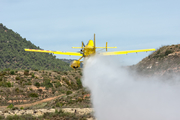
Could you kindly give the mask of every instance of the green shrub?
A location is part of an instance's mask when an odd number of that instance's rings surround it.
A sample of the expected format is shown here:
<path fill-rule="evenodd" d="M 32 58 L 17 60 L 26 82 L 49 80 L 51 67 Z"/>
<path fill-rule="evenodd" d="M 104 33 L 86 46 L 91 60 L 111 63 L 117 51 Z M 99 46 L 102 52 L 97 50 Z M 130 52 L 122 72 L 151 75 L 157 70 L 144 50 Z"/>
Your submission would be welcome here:
<path fill-rule="evenodd" d="M 0 83 L 0 87 L 6 87 L 6 83 L 2 81 Z"/>
<path fill-rule="evenodd" d="M 36 93 L 31 93 L 30 92 L 29 97 L 38 97 L 38 94 Z"/>
<path fill-rule="evenodd" d="M 13 107 L 12 110 L 19 110 L 19 108 L 17 107 Z"/>
<path fill-rule="evenodd" d="M 5 118 L 5 117 L 0 115 L 0 120 L 6 119 Z"/>
<path fill-rule="evenodd" d="M 45 88 L 47 89 L 54 86 L 52 84 L 51 82 L 50 84 L 50 80 L 46 78 L 43 80 L 43 86 L 47 87 Z"/>
<path fill-rule="evenodd" d="M 29 70 L 24 70 L 24 75 L 29 75 Z"/>
<path fill-rule="evenodd" d="M 160 50 L 158 50 L 157 53 L 158 55 L 160 52 Z"/>
<path fill-rule="evenodd" d="M 166 50 L 165 55 L 167 55 L 171 53 L 172 53 L 174 52 L 170 50 Z"/>
<path fill-rule="evenodd" d="M 60 82 L 57 82 L 54 84 L 56 88 L 61 87 L 62 86 Z"/>
<path fill-rule="evenodd" d="M 15 106 L 13 104 L 9 104 L 7 108 L 13 109 L 12 108 Z"/>
<path fill-rule="evenodd" d="M 56 102 L 56 107 L 62 107 L 63 104 L 59 102 L 57 104 Z"/>
<path fill-rule="evenodd" d="M 13 115 L 6 116 L 8 117 L 4 120 L 36 120 L 38 119 L 34 117 L 30 114 L 25 114 L 27 115 L 14 115 L 12 116 Z"/>
<path fill-rule="evenodd" d="M 63 77 L 63 81 L 69 86 L 71 86 L 71 84 L 68 79 Z"/>
<path fill-rule="evenodd" d="M 29 82 L 25 82 L 24 85 L 32 85 L 32 82 L 30 80 Z"/>
<path fill-rule="evenodd" d="M 51 76 L 51 73 L 49 73 L 49 76 Z"/>
<path fill-rule="evenodd" d="M 33 72 L 32 74 L 32 78 L 36 77 L 35 76 Z"/>
<path fill-rule="evenodd" d="M 13 75 L 16 73 L 14 71 L 10 71 L 10 74 Z"/>
<path fill-rule="evenodd" d="M 14 79 L 19 80 L 20 80 L 20 77 L 18 76 Z"/>
<path fill-rule="evenodd" d="M 60 76 L 58 74 L 57 79 L 60 80 Z"/>
<path fill-rule="evenodd" d="M 19 93 L 20 92 L 19 88 L 16 88 L 15 91 Z"/>
<path fill-rule="evenodd" d="M 40 83 L 38 82 L 37 81 L 34 85 L 38 88 L 40 87 Z"/>
<path fill-rule="evenodd" d="M 19 108 L 22 110 L 25 108 L 21 107 Z"/>
<path fill-rule="evenodd" d="M 24 72 L 28 72 L 29 74 L 29 70 L 25 69 L 27 70 L 24 70 Z"/>
<path fill-rule="evenodd" d="M 68 95 L 72 94 L 72 91 L 68 91 L 67 90 L 66 95 Z"/>
<path fill-rule="evenodd" d="M 10 68 L 5 68 L 4 71 L 10 71 Z"/>
<path fill-rule="evenodd" d="M 44 90 L 41 89 L 38 89 L 38 90 L 40 93 Z"/>
<path fill-rule="evenodd" d="M 7 87 L 11 87 L 12 86 L 10 82 L 6 82 L 7 86 Z"/>
<path fill-rule="evenodd" d="M 76 83 L 78 87 L 78 88 L 82 88 L 82 83 L 80 79 L 78 79 L 77 78 Z"/>
<path fill-rule="evenodd" d="M 12 87 L 11 83 L 9 82 L 0 81 L 0 86 L 5 87 Z"/>
<path fill-rule="evenodd" d="M 0 74 L 0 76 L 2 76 L 6 75 L 6 71 L 2 71 Z"/>
<path fill-rule="evenodd" d="M 68 74 L 65 70 L 64 73 L 65 75 L 69 75 Z"/>
<path fill-rule="evenodd" d="M 80 72 L 81 77 L 82 76 L 82 72 Z"/>
<path fill-rule="evenodd" d="M 38 69 L 34 69 L 34 71 L 38 71 Z"/>

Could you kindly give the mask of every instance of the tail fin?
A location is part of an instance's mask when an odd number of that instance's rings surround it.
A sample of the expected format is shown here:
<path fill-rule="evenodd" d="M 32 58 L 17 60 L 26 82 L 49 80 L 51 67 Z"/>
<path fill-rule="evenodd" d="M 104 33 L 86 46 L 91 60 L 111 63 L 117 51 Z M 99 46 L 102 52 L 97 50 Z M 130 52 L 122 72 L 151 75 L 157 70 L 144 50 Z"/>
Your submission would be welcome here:
<path fill-rule="evenodd" d="M 96 52 L 96 48 L 95 39 L 95 33 L 94 35 L 94 52 Z"/>
<path fill-rule="evenodd" d="M 107 50 L 107 41 L 106 43 L 106 52 Z"/>

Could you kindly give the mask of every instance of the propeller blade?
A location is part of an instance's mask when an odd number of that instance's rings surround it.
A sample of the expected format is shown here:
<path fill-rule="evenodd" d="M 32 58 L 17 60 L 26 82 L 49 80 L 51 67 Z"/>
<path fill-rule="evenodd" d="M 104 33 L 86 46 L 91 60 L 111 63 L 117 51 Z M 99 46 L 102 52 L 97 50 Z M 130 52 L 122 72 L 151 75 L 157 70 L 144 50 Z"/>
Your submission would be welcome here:
<path fill-rule="evenodd" d="M 86 47 L 85 46 L 83 42 L 82 40 L 82 47 Z"/>

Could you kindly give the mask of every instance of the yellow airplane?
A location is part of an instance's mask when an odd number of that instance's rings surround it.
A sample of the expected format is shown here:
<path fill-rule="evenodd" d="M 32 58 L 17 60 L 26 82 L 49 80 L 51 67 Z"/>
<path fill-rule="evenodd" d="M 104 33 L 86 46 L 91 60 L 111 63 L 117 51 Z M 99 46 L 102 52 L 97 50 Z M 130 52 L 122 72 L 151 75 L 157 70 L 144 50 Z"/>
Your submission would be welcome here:
<path fill-rule="evenodd" d="M 97 49 L 106 49 L 106 52 L 102 52 L 97 54 L 104 55 L 115 55 L 124 54 L 133 53 L 142 52 L 155 51 L 155 49 L 147 49 L 135 50 L 123 51 L 107 52 L 107 48 L 118 48 L 116 47 L 107 47 L 107 41 L 106 43 L 106 47 L 96 47 L 95 42 L 95 33 L 94 35 L 94 42 L 93 40 L 89 40 L 89 41 L 87 45 L 83 45 L 85 44 L 82 42 L 82 46 L 80 47 L 71 47 L 73 48 L 77 48 L 82 50 L 79 52 L 70 52 L 54 51 L 45 50 L 31 49 L 25 49 L 25 51 L 36 52 L 50 53 L 57 54 L 66 55 L 81 56 L 78 60 L 74 60 L 71 64 L 72 65 L 70 65 L 73 69 L 78 68 L 80 67 L 80 63 L 83 61 L 80 61 L 82 58 L 91 56 L 97 53 L 96 50 Z"/>

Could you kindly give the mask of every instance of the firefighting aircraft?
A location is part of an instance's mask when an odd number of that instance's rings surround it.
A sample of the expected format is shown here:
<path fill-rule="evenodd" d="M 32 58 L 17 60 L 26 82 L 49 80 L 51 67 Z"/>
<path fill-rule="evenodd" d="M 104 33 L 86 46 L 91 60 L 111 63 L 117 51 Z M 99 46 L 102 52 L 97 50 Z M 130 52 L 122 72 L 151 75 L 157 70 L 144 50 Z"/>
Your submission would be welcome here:
<path fill-rule="evenodd" d="M 115 55 L 124 54 L 133 53 L 142 52 L 155 51 L 155 49 L 145 49 L 137 50 L 121 51 L 107 52 L 107 49 L 110 48 L 118 48 L 116 47 L 107 47 L 107 41 L 106 43 L 106 47 L 96 47 L 95 40 L 95 33 L 94 36 L 94 41 L 92 40 L 88 40 L 90 41 L 86 44 L 88 45 L 84 45 L 83 41 L 81 47 L 73 47 L 71 48 L 76 48 L 81 49 L 80 52 L 70 52 L 54 51 L 45 50 L 31 49 L 25 49 L 25 51 L 36 52 L 50 53 L 57 54 L 66 55 L 81 56 L 78 60 L 74 60 L 71 64 L 70 66 L 74 69 L 79 68 L 82 61 L 79 61 L 83 58 L 91 56 L 95 54 L 106 55 Z M 95 50 L 97 49 L 106 49 L 106 52 L 103 52 L 99 53 Z"/>

